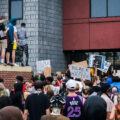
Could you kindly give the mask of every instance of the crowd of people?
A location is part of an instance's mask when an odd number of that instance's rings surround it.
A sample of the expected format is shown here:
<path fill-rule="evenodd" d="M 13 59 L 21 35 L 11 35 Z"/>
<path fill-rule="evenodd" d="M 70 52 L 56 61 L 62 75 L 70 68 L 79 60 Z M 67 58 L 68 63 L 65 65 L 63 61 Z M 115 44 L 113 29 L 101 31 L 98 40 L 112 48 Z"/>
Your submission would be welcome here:
<path fill-rule="evenodd" d="M 25 81 L 23 76 L 17 76 L 16 81 L 14 85 L 12 90 L 7 89 L 4 84 L 4 79 L 0 77 L 0 120 L 120 120 L 120 93 L 119 84 L 120 78 L 112 76 L 113 75 L 107 76 L 94 76 L 89 80 L 85 80 L 71 77 L 69 70 L 64 74 L 62 73 L 55 76 L 46 77 L 42 74 L 37 74 L 32 77 L 30 81 Z M 1 59 L 0 63 L 9 65 L 16 66 L 15 61 L 15 56 L 17 44 L 21 54 L 21 65 L 24 66 L 23 59 L 23 51 L 26 55 L 26 64 L 28 67 L 28 57 L 29 59 L 28 51 L 28 47 L 26 39 L 28 38 L 25 27 L 26 27 L 25 23 L 21 23 L 21 27 L 18 31 L 15 26 L 17 19 L 12 17 L 6 26 L 4 25 L 5 17 L 0 17 L 0 45 Z M 10 64 L 10 56 L 13 58 Z"/>
<path fill-rule="evenodd" d="M 29 57 L 28 50 L 27 38 L 27 33 L 25 27 L 26 29 L 26 25 L 25 23 L 21 23 L 21 29 L 20 27 L 17 31 L 16 25 L 17 19 L 15 18 L 11 18 L 7 25 L 5 27 L 5 24 L 6 20 L 4 16 L 0 17 L 0 45 L 1 59 L 0 64 L 7 65 L 5 64 L 13 66 L 18 66 L 15 62 L 15 58 L 16 50 L 20 51 L 19 52 L 19 61 L 21 62 L 21 66 L 29 66 L 28 61 Z M 23 54 L 25 52 L 26 58 L 26 62 L 24 65 L 23 58 Z"/>
<path fill-rule="evenodd" d="M 0 80 L 0 120 L 8 120 L 8 117 L 10 120 L 119 120 L 120 118 L 120 97 L 119 88 L 117 87 L 117 83 L 119 83 L 119 77 L 109 76 L 103 76 L 101 77 L 97 76 L 93 76 L 91 80 L 75 79 L 74 79 L 70 77 L 70 73 L 68 71 L 68 73 L 56 75 L 56 77 L 54 76 L 46 77 L 42 74 L 37 74 L 31 78 L 30 82 L 23 80 L 25 79 L 21 76 L 17 76 L 16 79 L 16 84 L 15 82 L 14 87 L 10 92 L 4 85 L 4 81 L 1 77 Z M 14 118 L 13 116 L 15 116 L 15 119 Z"/>

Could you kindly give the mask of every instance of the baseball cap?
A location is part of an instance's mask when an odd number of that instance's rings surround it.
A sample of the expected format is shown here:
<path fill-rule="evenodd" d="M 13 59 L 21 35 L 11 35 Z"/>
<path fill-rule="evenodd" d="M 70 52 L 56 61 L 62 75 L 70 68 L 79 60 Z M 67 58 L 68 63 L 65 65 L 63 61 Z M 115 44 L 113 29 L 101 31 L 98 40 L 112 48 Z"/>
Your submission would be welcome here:
<path fill-rule="evenodd" d="M 112 78 L 107 78 L 106 83 L 111 84 L 112 84 L 113 80 L 112 82 Z"/>
<path fill-rule="evenodd" d="M 77 84 L 75 80 L 71 79 L 67 81 L 69 82 L 66 83 L 67 88 L 70 90 L 76 90 Z"/>

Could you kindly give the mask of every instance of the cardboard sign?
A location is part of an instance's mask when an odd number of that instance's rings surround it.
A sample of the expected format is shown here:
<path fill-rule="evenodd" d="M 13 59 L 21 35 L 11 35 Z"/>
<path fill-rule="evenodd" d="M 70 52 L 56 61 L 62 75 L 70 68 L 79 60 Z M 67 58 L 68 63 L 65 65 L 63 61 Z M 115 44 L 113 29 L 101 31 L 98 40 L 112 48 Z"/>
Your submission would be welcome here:
<path fill-rule="evenodd" d="M 74 61 L 73 60 L 72 65 L 83 67 L 87 68 L 88 66 L 87 61 L 76 62 Z"/>
<path fill-rule="evenodd" d="M 52 68 L 50 67 L 48 67 L 44 69 L 44 76 L 47 77 L 53 76 L 52 75 Z"/>
<path fill-rule="evenodd" d="M 71 64 L 70 69 L 71 77 L 84 79 L 87 80 L 91 80 L 90 72 L 90 68 L 86 68 L 72 65 Z"/>
<path fill-rule="evenodd" d="M 56 73 L 58 76 L 62 76 L 62 73 L 61 72 L 57 72 Z"/>
<path fill-rule="evenodd" d="M 109 68 L 111 64 L 110 62 L 105 61 L 104 65 L 104 69 L 97 69 L 105 73 L 107 73 Z"/>
<path fill-rule="evenodd" d="M 96 67 L 98 69 L 104 69 L 105 60 L 105 56 L 97 55 L 91 55 L 89 59 L 89 67 L 94 67 L 95 68 Z"/>
<path fill-rule="evenodd" d="M 45 68 L 47 67 L 51 67 L 50 60 L 40 60 L 42 61 L 37 61 L 36 64 L 37 73 L 43 73 Z"/>

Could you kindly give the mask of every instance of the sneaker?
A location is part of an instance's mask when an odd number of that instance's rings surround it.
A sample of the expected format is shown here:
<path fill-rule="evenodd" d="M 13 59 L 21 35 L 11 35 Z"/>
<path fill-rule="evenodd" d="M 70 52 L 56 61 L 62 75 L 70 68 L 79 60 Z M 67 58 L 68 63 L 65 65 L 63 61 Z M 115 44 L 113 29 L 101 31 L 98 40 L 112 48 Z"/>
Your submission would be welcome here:
<path fill-rule="evenodd" d="M 23 62 L 22 64 L 21 62 L 21 66 L 24 66 Z"/>
<path fill-rule="evenodd" d="M 10 65 L 15 66 L 20 66 L 15 63 Z"/>
<path fill-rule="evenodd" d="M 26 64 L 26 66 L 31 66 L 28 64 Z"/>
<path fill-rule="evenodd" d="M 6 63 L 6 65 L 12 66 L 12 64 L 10 63 Z"/>

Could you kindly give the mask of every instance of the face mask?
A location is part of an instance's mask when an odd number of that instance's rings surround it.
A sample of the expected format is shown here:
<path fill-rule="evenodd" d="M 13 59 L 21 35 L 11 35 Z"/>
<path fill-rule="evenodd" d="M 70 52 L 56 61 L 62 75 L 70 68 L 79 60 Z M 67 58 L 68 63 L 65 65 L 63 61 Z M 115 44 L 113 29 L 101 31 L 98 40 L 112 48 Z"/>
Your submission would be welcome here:
<path fill-rule="evenodd" d="M 112 94 L 115 94 L 119 91 L 112 91 Z"/>

